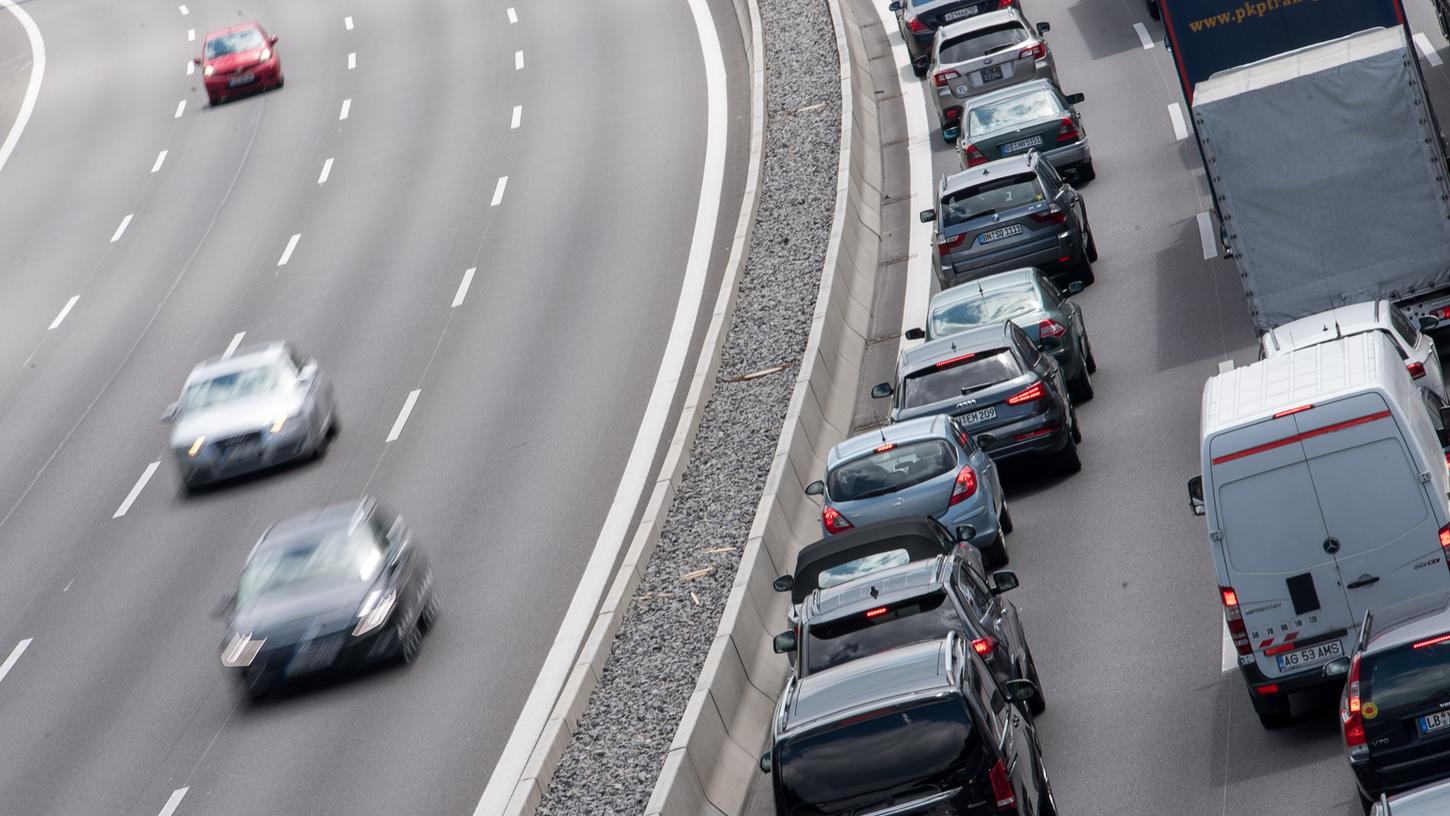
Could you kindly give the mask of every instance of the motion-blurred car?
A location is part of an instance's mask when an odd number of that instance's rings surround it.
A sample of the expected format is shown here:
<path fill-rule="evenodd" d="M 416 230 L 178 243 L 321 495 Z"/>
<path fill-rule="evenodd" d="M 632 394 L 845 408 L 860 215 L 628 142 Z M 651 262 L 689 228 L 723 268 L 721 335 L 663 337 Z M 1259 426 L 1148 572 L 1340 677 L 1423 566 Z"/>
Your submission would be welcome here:
<path fill-rule="evenodd" d="M 889 10 L 895 13 L 900 34 L 908 52 L 914 73 L 919 77 L 924 76 L 930 66 L 932 46 L 936 30 L 941 26 L 974 17 L 992 10 L 1010 8 L 1020 8 L 1020 0 L 891 0 Z"/>
<path fill-rule="evenodd" d="M 931 516 L 949 530 L 962 530 L 958 537 L 983 551 L 983 560 L 995 566 L 1007 562 L 1005 535 L 1012 525 L 995 464 L 950 417 L 938 415 L 887 426 L 853 437 L 835 445 L 827 455 L 825 479 L 806 486 L 806 494 L 823 497 L 821 530 L 827 535 L 845 532 L 857 524 L 907 517 Z"/>
<path fill-rule="evenodd" d="M 1390 339 L 1404 361 L 1408 372 L 1418 385 L 1440 395 L 1445 395 L 1445 385 L 1439 356 L 1433 339 L 1387 299 L 1345 305 L 1296 320 L 1268 331 L 1261 338 L 1262 358 L 1277 357 L 1299 349 L 1366 332 L 1380 332 Z"/>
<path fill-rule="evenodd" d="M 332 385 L 314 359 L 305 358 L 287 343 L 278 342 L 240 349 L 231 356 L 214 358 L 197 365 L 186 380 L 180 399 L 168 407 L 162 420 L 174 423 L 169 442 L 187 489 L 301 458 L 322 456 L 340 427 Z"/>
<path fill-rule="evenodd" d="M 1033 27 L 1016 8 L 1007 8 L 944 26 L 938 30 L 932 52 L 932 83 L 936 92 L 934 96 L 943 138 L 949 143 L 957 139 L 964 101 L 970 97 L 1037 78 L 1046 78 L 1058 85 L 1053 56 L 1044 38 L 1050 24 L 1043 22 Z"/>
<path fill-rule="evenodd" d="M 314 511 L 271 526 L 256 544 L 243 567 L 238 590 L 226 603 L 231 618 L 221 652 L 222 665 L 233 672 L 249 697 L 261 697 L 282 682 L 310 673 L 358 667 L 384 660 L 412 661 L 417 656 L 424 633 L 433 626 L 439 612 L 432 571 L 407 522 L 374 499 L 367 498 Z"/>
<path fill-rule="evenodd" d="M 1042 354 L 1019 326 L 1009 321 L 971 329 L 900 352 L 896 383 L 880 383 L 871 389 L 872 398 L 893 397 L 892 420 L 903 424 L 929 415 L 952 415 L 960 429 L 997 462 L 1019 457 L 1052 458 L 1057 469 L 1070 474 L 1082 469 L 1077 447 L 1082 436 L 1062 369 L 1050 355 Z"/>
<path fill-rule="evenodd" d="M 922 222 L 934 223 L 933 269 L 942 290 L 989 274 L 1027 266 L 1039 267 L 1062 289 L 1074 280 L 1087 285 L 1096 280 L 1090 263 L 1097 260 L 1098 250 L 1082 195 L 1062 179 L 1050 162 L 1035 151 L 968 168 L 940 179 L 935 209 L 920 212 Z"/>
<path fill-rule="evenodd" d="M 277 35 L 268 33 L 256 22 L 246 22 L 209 33 L 204 40 L 202 57 L 194 58 L 194 62 L 202 67 L 203 81 L 211 104 L 215 105 L 232 97 L 284 86 L 284 77 L 279 55 L 276 50 Z"/>
<path fill-rule="evenodd" d="M 1023 330 L 1039 349 L 1055 358 L 1062 369 L 1074 402 L 1081 402 L 1091 398 L 1093 391 L 1089 375 L 1097 370 L 1081 307 L 1068 297 L 1082 290 L 1082 283 L 1071 282 L 1065 295 L 1037 269 L 1027 268 L 996 274 L 939 292 L 930 300 L 926 329 L 912 328 L 905 332 L 906 339 L 936 339 L 981 326 L 1011 320 Z"/>
<path fill-rule="evenodd" d="M 1096 175 L 1086 132 L 1075 106 L 1086 98 L 1082 93 L 1064 94 L 1050 80 L 1040 79 L 968 99 L 964 106 L 962 131 L 957 143 L 957 152 L 964 168 L 974 167 L 994 160 L 1037 150 L 1063 175 L 1078 184 L 1093 180 Z"/>

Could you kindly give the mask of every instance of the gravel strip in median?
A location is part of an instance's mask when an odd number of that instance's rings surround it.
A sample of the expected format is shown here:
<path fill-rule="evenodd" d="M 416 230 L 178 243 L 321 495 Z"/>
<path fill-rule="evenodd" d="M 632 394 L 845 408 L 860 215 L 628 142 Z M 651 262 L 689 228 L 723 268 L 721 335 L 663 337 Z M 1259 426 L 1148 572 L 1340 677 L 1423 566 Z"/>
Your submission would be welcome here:
<path fill-rule="evenodd" d="M 546 816 L 627 816 L 643 812 L 716 630 L 752 523 L 805 348 L 826 253 L 834 206 L 840 134 L 840 76 L 832 21 L 825 0 L 759 0 L 766 61 L 765 90 L 766 118 L 761 202 L 718 379 L 658 545 L 620 627 L 602 675 L 537 812 Z M 784 370 L 740 382 L 742 376 L 785 364 Z"/>

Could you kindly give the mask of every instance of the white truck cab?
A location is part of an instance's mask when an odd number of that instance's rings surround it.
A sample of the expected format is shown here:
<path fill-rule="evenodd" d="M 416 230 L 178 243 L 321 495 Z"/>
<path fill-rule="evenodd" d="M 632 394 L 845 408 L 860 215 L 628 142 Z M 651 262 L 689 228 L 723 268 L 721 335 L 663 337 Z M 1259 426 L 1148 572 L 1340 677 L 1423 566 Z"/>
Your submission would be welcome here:
<path fill-rule="evenodd" d="M 1190 504 L 1205 516 L 1223 611 L 1256 712 L 1267 728 L 1289 721 L 1289 692 L 1343 680 L 1326 673 L 1326 665 L 1350 652 L 1365 612 L 1428 593 L 1450 589 L 1450 501 L 1446 459 L 1436 432 L 1395 346 L 1383 333 L 1371 332 L 1313 345 L 1210 377 L 1202 394 L 1201 475 L 1189 481 Z"/>

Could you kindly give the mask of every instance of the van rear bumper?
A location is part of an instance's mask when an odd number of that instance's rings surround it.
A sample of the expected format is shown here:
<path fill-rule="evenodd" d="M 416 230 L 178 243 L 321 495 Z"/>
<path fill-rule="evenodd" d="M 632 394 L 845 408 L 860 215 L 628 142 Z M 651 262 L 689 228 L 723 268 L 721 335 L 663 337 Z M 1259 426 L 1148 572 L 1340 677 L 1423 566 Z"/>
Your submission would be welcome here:
<path fill-rule="evenodd" d="M 1251 696 L 1258 700 L 1265 700 L 1276 696 L 1281 697 L 1286 694 L 1335 684 L 1344 685 L 1343 676 L 1328 677 L 1324 675 L 1322 666 L 1316 666 L 1308 670 L 1276 677 L 1270 677 L 1263 673 L 1256 664 L 1244 666 L 1240 664 L 1240 670 L 1249 688 Z M 1277 685 L 1277 691 L 1269 694 L 1260 694 L 1256 689 L 1267 684 Z"/>

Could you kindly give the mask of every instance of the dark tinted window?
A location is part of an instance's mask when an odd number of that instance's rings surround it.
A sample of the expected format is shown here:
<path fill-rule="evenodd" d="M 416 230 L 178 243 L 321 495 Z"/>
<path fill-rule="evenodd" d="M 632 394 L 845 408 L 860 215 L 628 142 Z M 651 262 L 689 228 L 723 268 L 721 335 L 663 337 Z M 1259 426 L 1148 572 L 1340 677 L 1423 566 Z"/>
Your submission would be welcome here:
<path fill-rule="evenodd" d="M 1040 355 L 1035 345 L 1024 332 L 1014 324 L 1010 330 L 1019 352 L 1027 366 L 1036 366 Z"/>
<path fill-rule="evenodd" d="M 908 376 L 903 383 L 902 406 L 908 408 L 924 405 L 956 397 L 1009 380 L 1021 375 L 1022 371 L 1010 349 L 995 349 L 974 355 L 970 358 L 946 367 L 925 369 Z"/>
<path fill-rule="evenodd" d="M 963 632 L 964 626 L 959 613 L 944 592 L 938 591 L 908 601 L 880 607 L 852 616 L 808 627 L 807 672 L 814 672 L 892 648 L 922 641 L 940 639 L 952 632 Z"/>
<path fill-rule="evenodd" d="M 1014 47 L 1030 38 L 1029 32 L 1019 22 L 1014 21 L 983 29 L 943 42 L 938 63 L 945 65 L 972 60 Z"/>
<path fill-rule="evenodd" d="M 1061 176 L 1058 174 L 1052 164 L 1045 160 L 1039 160 L 1037 164 L 1038 170 L 1042 177 L 1047 191 L 1049 195 L 1055 195 L 1061 187 L 1063 183 Z"/>
<path fill-rule="evenodd" d="M 1398 308 L 1390 307 L 1390 321 L 1395 331 L 1408 347 L 1414 347 L 1418 341 L 1418 330 L 1404 315 Z"/>
<path fill-rule="evenodd" d="M 839 813 L 851 808 L 867 809 L 890 803 L 890 796 L 899 801 L 959 786 L 984 764 L 985 754 L 965 708 L 957 697 L 904 708 L 886 709 L 827 731 L 810 733 L 781 742 L 775 771 L 779 776 L 783 800 L 778 803 L 784 813 Z"/>
<path fill-rule="evenodd" d="M 961 564 L 958 568 L 958 584 L 972 609 L 972 613 L 979 616 L 990 606 L 992 596 L 984 580 L 965 564 Z"/>
<path fill-rule="evenodd" d="M 1362 690 L 1363 699 L 1374 703 L 1383 713 L 1406 706 L 1416 706 L 1442 699 L 1450 693 L 1450 640 L 1416 649 L 1408 646 L 1376 656 L 1366 672 L 1362 670 L 1362 676 L 1367 676 L 1368 683 Z"/>
<path fill-rule="evenodd" d="M 893 492 L 926 481 L 949 471 L 956 465 L 956 454 L 947 443 L 938 438 L 883 447 L 888 448 L 843 463 L 831 470 L 827 477 L 827 492 L 831 499 L 837 501 L 850 501 Z"/>
<path fill-rule="evenodd" d="M 1045 200 L 1041 184 L 1035 173 L 1023 173 L 1016 175 L 988 181 L 945 195 L 941 200 L 942 226 L 950 227 L 977 218 L 997 213 L 1005 213 L 1010 210 Z"/>
<path fill-rule="evenodd" d="M 209 40 L 205 44 L 205 58 L 209 60 L 221 56 L 232 53 L 251 50 L 264 47 L 266 42 L 260 31 L 254 28 L 250 28 L 224 34 Z"/>

